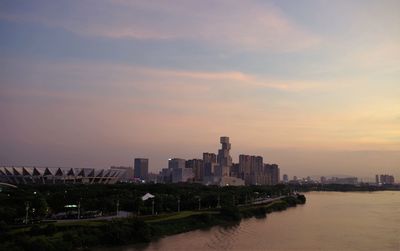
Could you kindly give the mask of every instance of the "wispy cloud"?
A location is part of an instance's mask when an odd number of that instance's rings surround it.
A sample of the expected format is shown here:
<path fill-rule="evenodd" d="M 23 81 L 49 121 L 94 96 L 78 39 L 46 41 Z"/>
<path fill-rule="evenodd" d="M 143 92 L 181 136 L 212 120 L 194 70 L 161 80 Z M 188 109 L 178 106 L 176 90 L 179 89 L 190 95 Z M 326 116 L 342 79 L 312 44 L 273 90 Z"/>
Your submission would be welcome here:
<path fill-rule="evenodd" d="M 54 2 L 47 3 L 43 8 L 34 8 L 27 12 L 17 9 L 0 12 L 0 18 L 11 20 L 36 22 L 51 26 L 58 26 L 81 35 L 100 36 L 115 38 L 149 39 L 162 40 L 188 40 L 215 46 L 220 46 L 237 50 L 253 50 L 294 51 L 312 47 L 319 43 L 321 38 L 292 21 L 274 5 L 256 1 L 182 1 L 178 0 L 166 1 L 128 1 L 88 0 L 86 1 L 69 1 L 67 5 Z"/>
<path fill-rule="evenodd" d="M 188 92 L 205 93 L 224 89 L 253 91 L 264 90 L 275 90 L 283 92 L 299 92 L 321 90 L 325 90 L 330 87 L 329 82 L 300 80 L 286 80 L 278 79 L 268 76 L 251 74 L 238 71 L 194 71 L 136 66 L 124 64 L 114 64 L 94 62 L 57 62 L 49 61 L 33 62 L 29 60 L 5 60 L 4 64 L 13 69 L 20 69 L 31 77 L 30 84 L 54 81 L 55 86 L 65 85 L 69 84 L 71 88 L 77 83 L 92 87 L 97 86 L 106 88 L 123 87 L 134 87 L 140 90 L 147 90 L 161 92 L 185 93 Z M 15 80 L 24 76 L 15 76 L 11 74 L 5 74 L 3 78 L 3 85 L 7 85 L 10 80 L 9 86 L 17 82 L 22 83 L 29 80 Z M 85 89 L 79 89 L 80 92 Z"/>

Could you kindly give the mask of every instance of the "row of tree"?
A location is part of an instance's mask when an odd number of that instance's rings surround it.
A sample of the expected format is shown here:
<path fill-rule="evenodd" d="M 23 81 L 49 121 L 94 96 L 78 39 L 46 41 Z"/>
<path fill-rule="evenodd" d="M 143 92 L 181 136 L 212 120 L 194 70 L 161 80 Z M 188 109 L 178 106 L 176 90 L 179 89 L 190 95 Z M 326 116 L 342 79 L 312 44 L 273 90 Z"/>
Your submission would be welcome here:
<path fill-rule="evenodd" d="M 268 186 L 253 186 L 231 187 L 205 186 L 198 184 L 133 184 L 97 185 L 27 185 L 16 188 L 4 188 L 0 193 L 0 220 L 10 224 L 24 222 L 27 215 L 30 220 L 38 220 L 50 217 L 60 213 L 65 213 L 71 210 L 78 210 L 78 205 L 82 216 L 87 212 L 99 212 L 105 215 L 115 214 L 117 210 L 132 212 L 139 215 L 155 213 L 162 213 L 187 210 L 194 210 L 220 207 L 226 205 L 232 205 L 245 204 L 260 197 L 275 196 L 289 193 L 290 188 L 284 185 Z M 142 196 L 147 193 L 155 195 L 154 199 L 143 201 Z M 65 205 L 75 205 L 70 209 Z"/>

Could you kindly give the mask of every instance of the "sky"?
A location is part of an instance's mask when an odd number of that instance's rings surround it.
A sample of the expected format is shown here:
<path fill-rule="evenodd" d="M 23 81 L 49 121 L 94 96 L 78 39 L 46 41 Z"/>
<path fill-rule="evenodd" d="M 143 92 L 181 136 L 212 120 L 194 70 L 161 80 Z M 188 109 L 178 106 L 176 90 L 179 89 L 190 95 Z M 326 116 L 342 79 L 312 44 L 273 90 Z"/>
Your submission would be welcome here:
<path fill-rule="evenodd" d="M 163 1 L 105 0 L 37 1 L 3 0 L 0 4 L 0 165 L 87 167 L 132 166 L 134 157 L 150 158 L 150 171 L 156 172 L 167 165 L 168 157 L 201 158 L 203 152 L 217 152 L 220 136 L 230 136 L 233 160 L 237 161 L 240 153 L 262 155 L 267 163 L 279 163 L 282 172 L 291 176 L 352 175 L 371 178 L 378 173 L 390 173 L 400 180 L 400 13 L 400 1 L 394 0 L 311 0 L 295 1 L 175 0 Z"/>

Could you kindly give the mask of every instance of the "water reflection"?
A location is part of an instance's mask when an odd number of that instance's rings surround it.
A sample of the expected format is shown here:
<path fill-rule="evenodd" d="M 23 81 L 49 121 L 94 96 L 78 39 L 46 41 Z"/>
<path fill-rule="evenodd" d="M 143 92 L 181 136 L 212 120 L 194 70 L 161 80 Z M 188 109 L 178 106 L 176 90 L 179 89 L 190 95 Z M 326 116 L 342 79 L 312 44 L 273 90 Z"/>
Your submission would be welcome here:
<path fill-rule="evenodd" d="M 281 212 L 269 214 L 267 218 L 243 220 L 240 224 L 222 227 L 216 227 L 206 230 L 199 230 L 164 238 L 146 245 L 138 245 L 100 250 L 105 251 L 166 250 L 294 250 L 400 250 L 400 192 L 388 192 L 360 193 L 314 192 L 307 194 L 307 202 L 304 206 L 300 206 Z"/>

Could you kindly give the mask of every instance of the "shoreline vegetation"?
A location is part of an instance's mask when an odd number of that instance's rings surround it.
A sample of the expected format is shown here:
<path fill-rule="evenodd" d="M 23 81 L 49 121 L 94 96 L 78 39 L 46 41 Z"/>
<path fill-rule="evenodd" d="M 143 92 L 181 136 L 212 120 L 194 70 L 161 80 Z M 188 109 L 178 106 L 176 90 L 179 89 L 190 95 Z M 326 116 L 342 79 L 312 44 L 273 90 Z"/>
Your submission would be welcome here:
<path fill-rule="evenodd" d="M 341 185 L 299 184 L 264 186 L 227 187 L 205 186 L 194 184 L 139 184 L 93 185 L 31 185 L 21 186 L 16 189 L 3 187 L 0 191 L 0 250 L 15 251 L 34 251 L 38 250 L 51 251 L 88 250 L 101 247 L 145 243 L 167 236 L 199 229 L 205 229 L 215 226 L 227 226 L 239 223 L 241 219 L 253 217 L 262 218 L 271 212 L 280 211 L 306 202 L 306 197 L 298 192 L 319 191 L 337 191 L 342 192 L 399 190 L 398 186 Z M 154 199 L 142 201 L 142 196 L 147 193 L 155 195 Z M 69 209 L 64 206 L 73 204 L 79 205 L 79 213 L 74 209 Z M 118 210 L 127 213 L 123 216 L 118 214 Z"/>
<path fill-rule="evenodd" d="M 7 240 L 2 240 L 5 244 L 0 245 L 1 250 L 40 250 L 44 251 L 51 250 L 65 251 L 70 250 L 88 250 L 105 246 L 114 246 L 132 244 L 145 244 L 163 237 L 195 230 L 200 229 L 206 229 L 217 225 L 222 226 L 235 224 L 239 224 L 242 219 L 254 217 L 259 218 L 264 218 L 267 214 L 278 211 L 283 211 L 289 207 L 293 207 L 306 202 L 305 195 L 297 194 L 284 197 L 278 200 L 264 204 L 240 206 L 225 206 L 218 209 L 194 211 L 186 211 L 161 215 L 136 217 L 97 221 L 81 221 L 70 223 L 64 222 L 37 224 L 29 227 L 21 228 L 17 228 L 9 232 Z M 6 243 L 11 239 L 15 241 Z"/>
<path fill-rule="evenodd" d="M 16 189 L 4 187 L 0 193 L 0 250 L 15 251 L 52 251 L 87 250 L 104 246 L 112 246 L 145 243 L 167 236 L 199 229 L 205 229 L 218 225 L 222 226 L 238 224 L 242 218 L 259 217 L 265 217 L 269 213 L 276 211 L 281 211 L 299 204 L 304 204 L 306 200 L 305 196 L 291 191 L 289 187 L 281 184 L 272 186 L 226 187 L 203 186 L 195 184 L 119 184 L 115 185 L 98 185 L 88 186 L 76 185 L 36 186 L 21 186 Z M 99 218 L 87 217 L 87 212 L 91 212 L 99 210 L 103 216 Z M 74 211 L 64 206 L 74 204 L 79 204 L 78 220 Z M 141 197 L 148 192 L 155 195 L 154 199 L 142 201 Z M 53 218 L 61 215 L 69 217 L 61 220 Z M 130 215 L 120 216 L 118 209 Z"/>

